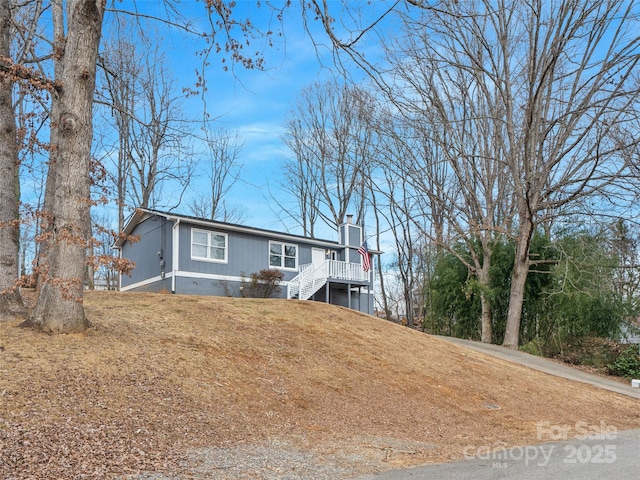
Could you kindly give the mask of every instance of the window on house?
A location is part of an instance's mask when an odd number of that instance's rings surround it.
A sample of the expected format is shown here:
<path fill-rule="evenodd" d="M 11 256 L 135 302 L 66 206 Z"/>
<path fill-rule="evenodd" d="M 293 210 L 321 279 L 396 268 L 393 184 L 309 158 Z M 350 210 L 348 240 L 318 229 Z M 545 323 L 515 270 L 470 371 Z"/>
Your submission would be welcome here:
<path fill-rule="evenodd" d="M 195 229 L 191 229 L 191 255 L 192 259 L 203 260 L 225 263 L 227 262 L 227 249 L 228 239 L 227 234 Z"/>
<path fill-rule="evenodd" d="M 277 242 L 270 242 L 269 257 L 269 263 L 270 267 L 278 268 L 293 269 L 297 269 L 297 251 L 298 253 L 297 245 Z"/>

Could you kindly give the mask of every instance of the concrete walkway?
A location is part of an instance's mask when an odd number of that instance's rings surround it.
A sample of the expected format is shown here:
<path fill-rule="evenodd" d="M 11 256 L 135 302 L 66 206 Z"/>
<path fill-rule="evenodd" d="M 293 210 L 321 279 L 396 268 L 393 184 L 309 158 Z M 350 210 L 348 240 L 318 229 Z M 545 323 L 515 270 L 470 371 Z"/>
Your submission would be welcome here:
<path fill-rule="evenodd" d="M 626 385 L 620 382 L 596 375 L 590 374 L 567 365 L 544 358 L 533 355 L 517 350 L 513 350 L 497 345 L 490 344 L 444 336 L 434 336 L 437 338 L 447 341 L 524 366 L 556 376 L 591 385 L 617 393 L 635 398 L 640 400 L 640 388 L 632 388 L 630 382 Z"/>

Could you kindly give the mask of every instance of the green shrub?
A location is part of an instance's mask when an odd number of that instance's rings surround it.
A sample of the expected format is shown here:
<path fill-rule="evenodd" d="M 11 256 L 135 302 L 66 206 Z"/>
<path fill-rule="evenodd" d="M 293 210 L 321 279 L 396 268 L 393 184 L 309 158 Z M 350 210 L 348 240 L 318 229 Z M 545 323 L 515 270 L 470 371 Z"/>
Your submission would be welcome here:
<path fill-rule="evenodd" d="M 640 378 L 640 356 L 637 345 L 632 345 L 622 351 L 613 364 L 608 365 L 609 371 L 614 375 L 621 376 L 629 379 Z"/>
<path fill-rule="evenodd" d="M 544 356 L 542 348 L 541 341 L 537 339 L 532 340 L 525 344 L 520 347 L 519 350 L 537 356 Z"/>
<path fill-rule="evenodd" d="M 604 374 L 610 373 L 609 365 L 613 364 L 623 348 L 617 342 L 599 337 L 595 336 L 583 336 L 581 337 L 571 337 L 559 341 L 556 352 L 552 352 L 552 357 L 561 360 L 566 363 L 574 365 L 578 365 L 591 367 Z"/>

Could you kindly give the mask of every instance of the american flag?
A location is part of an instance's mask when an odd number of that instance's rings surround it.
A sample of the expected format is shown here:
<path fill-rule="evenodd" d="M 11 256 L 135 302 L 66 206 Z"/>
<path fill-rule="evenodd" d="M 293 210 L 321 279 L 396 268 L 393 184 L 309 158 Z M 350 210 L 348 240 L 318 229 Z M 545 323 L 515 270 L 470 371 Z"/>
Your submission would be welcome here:
<path fill-rule="evenodd" d="M 367 272 L 369 271 L 371 267 L 370 256 L 367 245 L 366 241 L 359 247 L 358 252 L 362 257 L 362 266 L 364 271 Z"/>

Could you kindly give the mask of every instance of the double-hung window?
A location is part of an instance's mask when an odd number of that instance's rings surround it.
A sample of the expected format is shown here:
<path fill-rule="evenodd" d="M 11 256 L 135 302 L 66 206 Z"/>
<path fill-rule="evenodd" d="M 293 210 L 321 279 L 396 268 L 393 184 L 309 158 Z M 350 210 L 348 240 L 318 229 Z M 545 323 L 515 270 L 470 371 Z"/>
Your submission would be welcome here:
<path fill-rule="evenodd" d="M 297 269 L 298 262 L 297 261 L 298 247 L 294 244 L 290 244 L 279 242 L 271 241 L 269 247 L 269 266 L 274 268 Z"/>
<path fill-rule="evenodd" d="M 195 229 L 191 229 L 191 258 L 197 260 L 201 260 L 224 263 L 227 263 L 227 256 L 228 238 L 227 234 L 217 232 Z"/>

